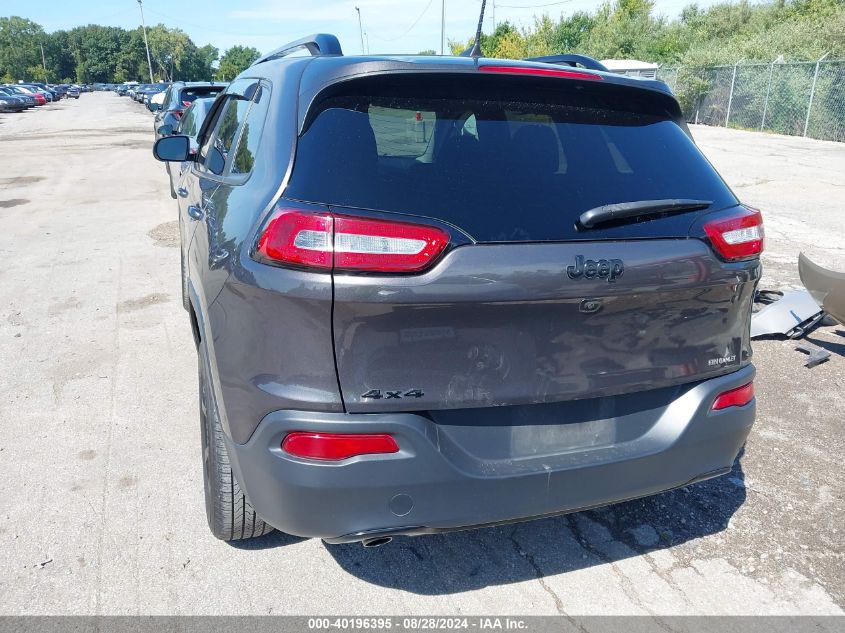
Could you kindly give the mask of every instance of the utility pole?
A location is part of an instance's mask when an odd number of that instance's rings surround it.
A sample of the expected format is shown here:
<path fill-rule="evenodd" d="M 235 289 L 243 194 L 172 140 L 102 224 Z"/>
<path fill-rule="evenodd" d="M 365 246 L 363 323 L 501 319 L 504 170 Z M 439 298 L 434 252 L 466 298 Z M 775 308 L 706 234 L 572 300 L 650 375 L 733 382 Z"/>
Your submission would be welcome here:
<path fill-rule="evenodd" d="M 154 83 L 153 75 L 150 52 L 148 43 L 143 11 L 142 0 L 137 0 L 140 9 L 144 39 L 146 50 L 150 79 L 150 84 Z"/>
<path fill-rule="evenodd" d="M 40 43 L 40 47 L 42 59 L 42 65 L 44 73 L 44 83 L 48 83 L 47 71 L 46 66 L 45 56 L 43 47 L 43 43 Z"/>
<path fill-rule="evenodd" d="M 441 41 L 440 54 L 442 57 L 445 53 L 446 36 L 445 35 L 445 0 L 442 0 L 441 13 Z"/>
<path fill-rule="evenodd" d="M 362 24 L 362 20 L 360 8 L 358 6 L 354 6 L 358 16 L 359 27 L 359 31 L 361 43 L 361 51 L 362 55 L 365 54 L 364 37 Z"/>

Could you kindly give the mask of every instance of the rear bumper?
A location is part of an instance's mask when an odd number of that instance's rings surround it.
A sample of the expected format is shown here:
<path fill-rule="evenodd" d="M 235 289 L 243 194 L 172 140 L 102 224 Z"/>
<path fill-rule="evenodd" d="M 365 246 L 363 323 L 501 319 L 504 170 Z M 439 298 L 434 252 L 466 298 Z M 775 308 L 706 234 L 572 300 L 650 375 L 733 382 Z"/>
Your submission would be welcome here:
<path fill-rule="evenodd" d="M 668 403 L 655 407 L 653 399 L 638 409 L 628 404 L 602 419 L 580 419 L 534 425 L 532 419 L 510 427 L 484 418 L 484 409 L 476 410 L 478 419 L 456 426 L 435 423 L 429 416 L 404 413 L 374 414 L 336 414 L 280 410 L 266 416 L 246 445 L 227 441 L 232 468 L 260 517 L 285 533 L 341 543 L 384 535 L 417 534 L 489 525 L 570 512 L 654 494 L 728 472 L 754 422 L 755 402 L 712 413 L 709 408 L 718 393 L 749 383 L 755 374 L 752 365 L 730 374 L 677 388 Z M 392 433 L 401 448 L 397 454 L 362 456 L 334 464 L 297 459 L 280 450 L 282 439 L 292 430 L 337 433 Z M 497 445 L 478 446 L 489 440 Z"/>

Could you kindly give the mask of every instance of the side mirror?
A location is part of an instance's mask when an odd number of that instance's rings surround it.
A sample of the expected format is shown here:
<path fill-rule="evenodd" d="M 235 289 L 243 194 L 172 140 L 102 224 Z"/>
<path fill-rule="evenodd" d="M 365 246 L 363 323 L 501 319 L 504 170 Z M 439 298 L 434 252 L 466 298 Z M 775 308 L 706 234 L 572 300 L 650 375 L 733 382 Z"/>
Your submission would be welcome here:
<path fill-rule="evenodd" d="M 151 101 L 150 100 L 147 104 L 148 109 L 152 112 L 156 112 L 160 109 L 160 105 Z"/>
<path fill-rule="evenodd" d="M 173 134 L 174 130 L 172 124 L 164 124 L 157 129 L 158 134 L 162 136 L 169 136 Z"/>
<path fill-rule="evenodd" d="M 156 141 L 153 147 L 153 153 L 155 158 L 160 161 L 173 162 L 177 162 L 193 160 L 190 154 L 190 141 L 188 136 L 176 135 L 174 136 L 166 136 Z"/>

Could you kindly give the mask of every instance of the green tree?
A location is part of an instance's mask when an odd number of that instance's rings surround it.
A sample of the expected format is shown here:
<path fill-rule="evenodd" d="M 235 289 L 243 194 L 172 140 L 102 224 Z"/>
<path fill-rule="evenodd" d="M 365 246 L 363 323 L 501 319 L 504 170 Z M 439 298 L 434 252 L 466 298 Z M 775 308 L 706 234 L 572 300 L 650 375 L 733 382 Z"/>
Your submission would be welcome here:
<path fill-rule="evenodd" d="M 94 25 L 88 25 L 75 28 L 67 32 L 67 38 L 65 43 L 74 61 L 75 79 L 80 82 L 106 82 L 111 80 L 115 73 L 117 59 L 127 39 L 126 32 L 123 28 Z"/>
<path fill-rule="evenodd" d="M 238 46 L 234 46 L 225 51 L 220 59 L 220 63 L 216 73 L 216 78 L 222 81 L 230 81 L 248 67 L 256 60 L 260 57 L 260 53 L 257 49 L 250 47 Z"/>
<path fill-rule="evenodd" d="M 0 81 L 9 82 L 31 78 L 31 69 L 41 66 L 40 46 L 46 37 L 42 27 L 38 24 L 28 19 L 16 16 L 0 17 Z"/>

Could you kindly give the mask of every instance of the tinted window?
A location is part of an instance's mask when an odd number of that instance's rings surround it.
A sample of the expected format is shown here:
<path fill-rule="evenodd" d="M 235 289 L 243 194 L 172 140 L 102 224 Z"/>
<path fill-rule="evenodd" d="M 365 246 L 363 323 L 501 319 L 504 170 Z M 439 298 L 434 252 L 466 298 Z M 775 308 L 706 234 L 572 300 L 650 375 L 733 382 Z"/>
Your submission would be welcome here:
<path fill-rule="evenodd" d="M 224 90 L 224 86 L 218 86 L 216 87 L 199 87 L 183 88 L 179 93 L 179 100 L 182 106 L 188 106 L 195 100 L 198 98 L 211 97 L 215 96 Z"/>
<path fill-rule="evenodd" d="M 673 121 L 657 114 L 610 109 L 602 102 L 580 94 L 578 106 L 563 104 L 508 102 L 488 100 L 341 97 L 328 101 L 300 138 L 287 197 L 314 202 L 435 217 L 457 225 L 480 241 L 509 241 L 594 238 L 598 233 L 613 234 L 613 226 L 585 235 L 574 227 L 580 213 L 609 203 L 670 198 L 712 199 L 714 209 L 733 205 L 737 201 L 682 129 Z M 640 223 L 645 236 L 659 235 L 661 231 L 686 235 L 692 216 L 684 215 Z"/>
<path fill-rule="evenodd" d="M 242 98 L 234 97 L 228 97 L 218 115 L 213 132 L 208 138 L 201 151 L 201 161 L 206 168 L 216 175 L 223 175 L 228 158 L 231 153 L 237 134 L 249 108 L 250 102 Z"/>
<path fill-rule="evenodd" d="M 253 104 L 248 113 L 232 163 L 230 174 L 247 174 L 252 170 L 270 99 L 269 91 L 264 87 L 258 87 L 253 100 Z"/>
<path fill-rule="evenodd" d="M 375 137 L 378 154 L 382 156 L 401 156 L 420 157 L 426 150 L 434 127 L 435 113 L 409 110 L 396 107 L 392 108 L 373 105 L 368 110 L 369 121 Z"/>
<path fill-rule="evenodd" d="M 194 136 L 196 133 L 196 113 L 193 108 L 189 108 L 185 113 L 180 121 L 178 128 L 179 133 L 190 136 Z"/>

